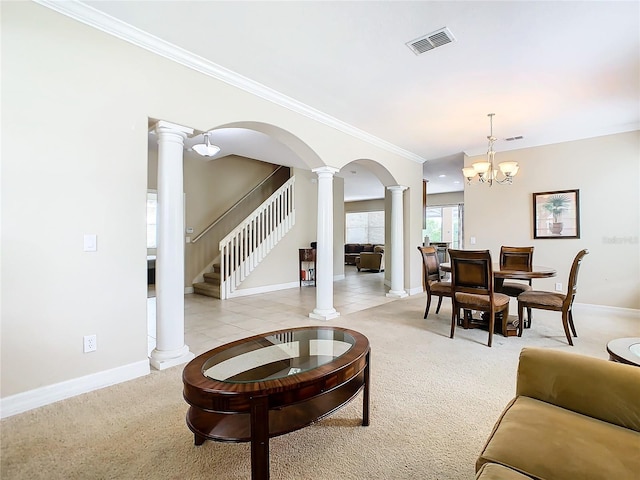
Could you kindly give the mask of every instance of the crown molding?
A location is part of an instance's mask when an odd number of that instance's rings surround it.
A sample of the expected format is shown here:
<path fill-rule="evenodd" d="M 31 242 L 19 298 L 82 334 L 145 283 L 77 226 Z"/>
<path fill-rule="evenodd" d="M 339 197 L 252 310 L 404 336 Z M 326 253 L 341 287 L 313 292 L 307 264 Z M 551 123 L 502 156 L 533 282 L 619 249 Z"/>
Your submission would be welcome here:
<path fill-rule="evenodd" d="M 97 29 L 182 65 L 219 80 L 312 119 L 395 154 L 422 164 L 425 159 L 411 152 L 379 138 L 259 83 L 179 47 L 123 22 L 77 0 L 58 1 L 52 0 L 32 0 L 36 3 Z"/>

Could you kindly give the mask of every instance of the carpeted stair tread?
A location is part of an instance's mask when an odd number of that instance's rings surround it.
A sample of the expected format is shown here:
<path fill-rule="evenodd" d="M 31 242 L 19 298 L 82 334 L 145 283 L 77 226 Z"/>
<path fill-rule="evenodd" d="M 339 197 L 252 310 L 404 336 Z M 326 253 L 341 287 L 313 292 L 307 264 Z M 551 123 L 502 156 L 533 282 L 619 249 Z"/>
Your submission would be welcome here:
<path fill-rule="evenodd" d="M 218 284 L 219 286 L 221 276 L 219 272 L 210 272 L 202 274 L 206 283 Z"/>
<path fill-rule="evenodd" d="M 216 298 L 220 298 L 220 286 L 212 283 L 204 282 L 193 283 L 194 293 L 198 294 L 212 297 Z"/>

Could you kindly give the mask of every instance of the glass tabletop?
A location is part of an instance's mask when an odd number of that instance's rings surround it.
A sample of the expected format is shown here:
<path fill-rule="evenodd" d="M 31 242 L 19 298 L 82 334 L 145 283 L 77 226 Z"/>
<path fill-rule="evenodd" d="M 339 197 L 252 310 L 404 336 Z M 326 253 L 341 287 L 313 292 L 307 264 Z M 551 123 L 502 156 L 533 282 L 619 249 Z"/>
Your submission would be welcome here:
<path fill-rule="evenodd" d="M 253 337 L 216 353 L 204 362 L 202 369 L 203 374 L 210 379 L 233 383 L 246 383 L 277 379 L 308 371 L 330 362 L 343 355 L 352 348 L 356 341 L 354 337 L 346 332 L 323 327 L 279 331 L 263 336 Z"/>

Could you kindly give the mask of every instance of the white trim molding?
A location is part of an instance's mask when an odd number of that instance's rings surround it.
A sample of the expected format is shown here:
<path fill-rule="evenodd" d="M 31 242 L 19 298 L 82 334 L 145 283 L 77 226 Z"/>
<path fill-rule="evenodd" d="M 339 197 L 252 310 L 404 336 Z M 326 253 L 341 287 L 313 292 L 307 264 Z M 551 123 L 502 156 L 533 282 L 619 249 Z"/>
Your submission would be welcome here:
<path fill-rule="evenodd" d="M 51 385 L 49 385 L 13 395 L 0 399 L 0 418 L 6 418 L 18 414 L 59 401 L 106 387 L 150 374 L 150 367 L 148 359 L 137 362 Z"/>
<path fill-rule="evenodd" d="M 408 289 L 406 289 L 406 290 L 410 297 L 418 294 L 421 294 L 425 292 L 422 286 L 418 287 L 416 287 Z"/>
<path fill-rule="evenodd" d="M 600 313 L 604 314 L 609 313 L 614 314 L 617 316 L 622 316 L 640 321 L 640 309 L 635 309 L 611 306 L 593 304 L 579 303 L 574 303 L 573 309 L 581 310 L 594 313 Z"/>
<path fill-rule="evenodd" d="M 273 292 L 287 289 L 300 288 L 309 288 L 307 287 L 299 287 L 299 281 L 285 283 L 270 285 L 240 289 L 235 290 L 228 298 L 234 298 L 254 295 Z M 334 281 L 344 280 L 345 276 L 344 274 L 337 274 L 333 276 Z"/>
<path fill-rule="evenodd" d="M 425 158 L 357 128 L 340 120 L 226 68 L 119 20 L 77 0 L 34 0 L 36 3 L 111 35 L 182 65 L 231 85 L 324 124 L 402 157 L 421 164 L 425 162 Z"/>

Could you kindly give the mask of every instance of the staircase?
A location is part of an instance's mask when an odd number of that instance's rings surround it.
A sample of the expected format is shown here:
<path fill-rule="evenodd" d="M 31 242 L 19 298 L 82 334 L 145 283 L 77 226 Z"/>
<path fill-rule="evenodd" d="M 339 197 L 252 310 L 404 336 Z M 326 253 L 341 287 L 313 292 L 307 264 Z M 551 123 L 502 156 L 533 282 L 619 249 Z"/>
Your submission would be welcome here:
<path fill-rule="evenodd" d="M 294 189 L 295 177 L 292 177 L 246 218 L 219 243 L 220 255 L 220 261 L 213 263 L 212 272 L 203 273 L 204 281 L 193 284 L 194 293 L 224 299 L 232 297 L 236 289 L 295 224 L 295 212 Z"/>
<path fill-rule="evenodd" d="M 214 263 L 212 266 L 212 272 L 203 273 L 204 281 L 193 284 L 194 293 L 216 298 L 221 298 L 221 287 L 220 263 Z"/>

